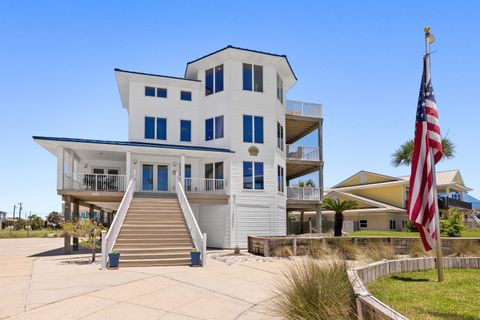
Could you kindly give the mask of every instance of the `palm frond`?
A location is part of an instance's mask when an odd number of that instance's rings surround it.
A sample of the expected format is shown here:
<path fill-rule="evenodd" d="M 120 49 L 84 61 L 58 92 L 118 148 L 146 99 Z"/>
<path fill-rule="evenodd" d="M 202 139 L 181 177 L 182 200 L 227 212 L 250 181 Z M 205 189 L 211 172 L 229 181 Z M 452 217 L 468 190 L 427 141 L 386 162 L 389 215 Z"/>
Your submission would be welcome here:
<path fill-rule="evenodd" d="M 414 139 L 409 139 L 398 148 L 392 155 L 391 164 L 395 167 L 403 166 L 407 166 L 411 165 L 412 161 L 413 152 L 414 146 Z M 443 155 L 442 160 L 447 159 L 451 159 L 455 157 L 455 150 L 456 146 L 451 140 L 446 137 L 442 138 L 442 143 Z"/>

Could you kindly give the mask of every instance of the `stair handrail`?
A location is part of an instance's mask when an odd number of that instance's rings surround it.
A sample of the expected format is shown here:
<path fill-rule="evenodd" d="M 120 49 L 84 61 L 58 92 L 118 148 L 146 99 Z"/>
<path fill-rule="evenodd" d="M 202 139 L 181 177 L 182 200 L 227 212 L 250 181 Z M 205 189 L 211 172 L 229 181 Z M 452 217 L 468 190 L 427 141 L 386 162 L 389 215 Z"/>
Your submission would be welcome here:
<path fill-rule="evenodd" d="M 105 270 L 107 263 L 107 256 L 112 250 L 114 246 L 125 218 L 132 199 L 135 191 L 136 178 L 135 169 L 133 175 L 133 176 L 128 185 L 117 211 L 106 235 L 107 236 L 102 236 L 102 269 Z"/>
<path fill-rule="evenodd" d="M 188 228 L 190 232 L 193 241 L 196 249 L 201 252 L 201 262 L 204 267 L 206 263 L 206 233 L 202 234 L 197 221 L 194 215 L 185 193 L 184 189 L 181 183 L 181 178 L 177 175 L 176 184 L 176 191 L 180 206 Z"/>

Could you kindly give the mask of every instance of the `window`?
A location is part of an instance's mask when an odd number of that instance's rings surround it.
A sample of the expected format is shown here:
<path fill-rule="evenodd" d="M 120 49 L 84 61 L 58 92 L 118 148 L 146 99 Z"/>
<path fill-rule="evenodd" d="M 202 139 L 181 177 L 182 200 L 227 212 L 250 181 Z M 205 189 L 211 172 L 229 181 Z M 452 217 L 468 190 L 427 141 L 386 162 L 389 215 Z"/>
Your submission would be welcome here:
<path fill-rule="evenodd" d="M 243 164 L 243 189 L 249 189 L 264 190 L 264 171 L 263 162 L 249 162 L 245 161 Z"/>
<path fill-rule="evenodd" d="M 284 193 L 284 168 L 281 166 L 277 166 L 277 177 L 278 191 L 282 193 Z"/>
<path fill-rule="evenodd" d="M 207 96 L 212 94 L 215 93 L 223 91 L 224 87 L 224 73 L 223 64 L 219 65 L 214 68 L 207 69 L 205 72 L 205 95 Z"/>
<path fill-rule="evenodd" d="M 205 189 L 208 190 L 222 190 L 224 186 L 223 183 L 224 176 L 223 169 L 223 162 L 217 162 L 215 163 L 211 163 L 205 164 Z"/>
<path fill-rule="evenodd" d="M 360 220 L 359 225 L 360 223 L 360 228 L 367 228 L 368 226 L 368 220 Z"/>
<path fill-rule="evenodd" d="M 221 116 L 219 116 L 215 117 L 215 129 L 214 127 L 215 135 L 215 139 L 223 138 L 224 136 L 224 119 L 223 115 Z"/>
<path fill-rule="evenodd" d="M 145 117 L 145 136 L 144 134 L 145 139 L 154 139 L 155 137 L 155 118 L 153 117 Z"/>
<path fill-rule="evenodd" d="M 277 124 L 277 147 L 283 151 L 284 149 L 284 132 L 283 127 L 278 121 Z"/>
<path fill-rule="evenodd" d="M 247 142 L 262 143 L 264 142 L 263 127 L 263 117 L 259 116 L 243 115 L 243 142 Z"/>
<path fill-rule="evenodd" d="M 189 120 L 180 120 L 180 140 L 186 142 L 191 142 L 191 121 Z"/>
<path fill-rule="evenodd" d="M 396 230 L 396 222 L 395 220 L 391 220 L 389 221 L 390 225 L 390 230 Z"/>
<path fill-rule="evenodd" d="M 212 68 L 205 71 L 205 95 L 207 96 L 213 93 L 213 85 L 214 81 L 213 74 L 213 68 Z"/>
<path fill-rule="evenodd" d="M 254 91 L 257 92 L 263 92 L 263 66 L 258 65 L 254 65 Z"/>
<path fill-rule="evenodd" d="M 205 140 L 208 141 L 213 139 L 214 135 L 214 123 L 213 118 L 211 118 L 205 120 Z"/>
<path fill-rule="evenodd" d="M 224 83 L 223 64 L 216 67 L 215 68 L 215 93 L 223 91 L 224 85 Z"/>
<path fill-rule="evenodd" d="M 180 99 L 186 101 L 191 101 L 192 99 L 192 93 L 188 91 L 181 91 L 180 94 Z"/>
<path fill-rule="evenodd" d="M 167 98 L 167 89 L 163 88 L 157 88 L 157 97 L 166 98 Z"/>
<path fill-rule="evenodd" d="M 165 118 L 157 118 L 157 133 L 156 135 L 157 139 L 162 140 L 166 140 L 167 138 L 167 119 Z"/>
<path fill-rule="evenodd" d="M 154 97 L 155 95 L 155 89 L 156 88 L 152 87 L 145 86 L 145 96 L 149 96 Z"/>
<path fill-rule="evenodd" d="M 283 105 L 283 81 L 277 73 L 277 98 Z"/>
<path fill-rule="evenodd" d="M 252 66 L 253 65 L 244 63 L 243 66 L 243 90 L 250 91 L 252 91 Z"/>
<path fill-rule="evenodd" d="M 248 91 L 254 91 L 259 92 L 263 92 L 263 66 L 257 65 L 248 64 L 244 63 L 243 66 L 243 90 Z"/>
<path fill-rule="evenodd" d="M 223 116 L 218 116 L 214 118 L 210 118 L 205 120 L 206 121 L 205 128 L 205 140 L 207 141 L 215 139 L 219 139 L 224 137 L 224 116 L 222 115 Z"/>

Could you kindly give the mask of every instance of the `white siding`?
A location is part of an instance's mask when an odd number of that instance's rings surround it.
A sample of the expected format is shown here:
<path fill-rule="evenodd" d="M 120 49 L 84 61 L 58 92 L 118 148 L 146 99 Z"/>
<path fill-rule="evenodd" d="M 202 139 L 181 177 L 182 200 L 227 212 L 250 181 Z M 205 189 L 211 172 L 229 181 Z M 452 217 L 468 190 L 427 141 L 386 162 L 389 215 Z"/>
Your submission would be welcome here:
<path fill-rule="evenodd" d="M 226 242 L 226 214 L 228 214 L 228 206 L 224 205 L 209 205 L 199 204 L 199 226 L 202 232 L 203 233 L 207 233 L 207 246 L 214 248 L 223 248 L 230 246 Z"/>

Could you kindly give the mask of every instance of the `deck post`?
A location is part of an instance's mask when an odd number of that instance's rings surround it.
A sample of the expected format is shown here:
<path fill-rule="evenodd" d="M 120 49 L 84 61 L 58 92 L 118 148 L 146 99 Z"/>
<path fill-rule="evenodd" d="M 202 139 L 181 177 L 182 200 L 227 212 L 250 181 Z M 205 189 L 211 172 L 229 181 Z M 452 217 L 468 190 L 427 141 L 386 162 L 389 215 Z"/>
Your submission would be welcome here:
<path fill-rule="evenodd" d="M 106 237 L 107 233 L 104 229 L 101 233 L 101 248 L 102 257 L 101 264 L 102 270 L 105 270 L 107 265 L 107 248 Z"/>
<path fill-rule="evenodd" d="M 184 185 L 185 177 L 185 155 L 182 154 L 180 160 L 180 180 L 182 185 Z"/>
<path fill-rule="evenodd" d="M 90 204 L 89 209 L 89 219 L 92 221 L 94 221 L 94 210 L 95 206 L 92 204 Z"/>
<path fill-rule="evenodd" d="M 103 209 L 101 209 L 100 212 L 100 221 L 102 225 L 103 225 L 105 221 L 104 222 L 105 218 L 105 213 Z"/>
<path fill-rule="evenodd" d="M 300 220 L 301 223 L 300 228 L 300 234 L 303 234 L 304 232 L 304 212 L 303 210 L 301 211 Z"/>
<path fill-rule="evenodd" d="M 125 190 L 131 178 L 131 153 L 132 152 L 128 151 L 126 153 L 126 178 L 124 184 L 125 182 Z"/>
<path fill-rule="evenodd" d="M 79 207 L 80 203 L 79 199 L 74 199 L 73 204 L 73 208 L 72 219 L 75 223 L 76 222 L 79 220 Z M 73 237 L 73 251 L 78 251 L 79 249 L 79 241 L 78 237 Z"/>
<path fill-rule="evenodd" d="M 322 234 L 322 208 L 320 204 L 316 204 L 315 206 L 316 212 L 316 224 L 317 234 L 320 235 Z M 322 190 L 320 187 L 320 192 L 322 192 Z"/>
<path fill-rule="evenodd" d="M 67 196 L 69 195 L 63 197 L 64 201 L 64 214 L 65 222 L 71 222 L 72 219 L 71 214 L 71 196 Z M 67 234 L 64 238 L 64 253 L 66 254 L 70 254 L 71 252 L 71 237 Z"/>
<path fill-rule="evenodd" d="M 207 233 L 203 233 L 202 254 L 201 252 L 202 258 L 202 266 L 205 267 L 207 263 L 207 255 L 206 257 L 207 249 Z"/>

